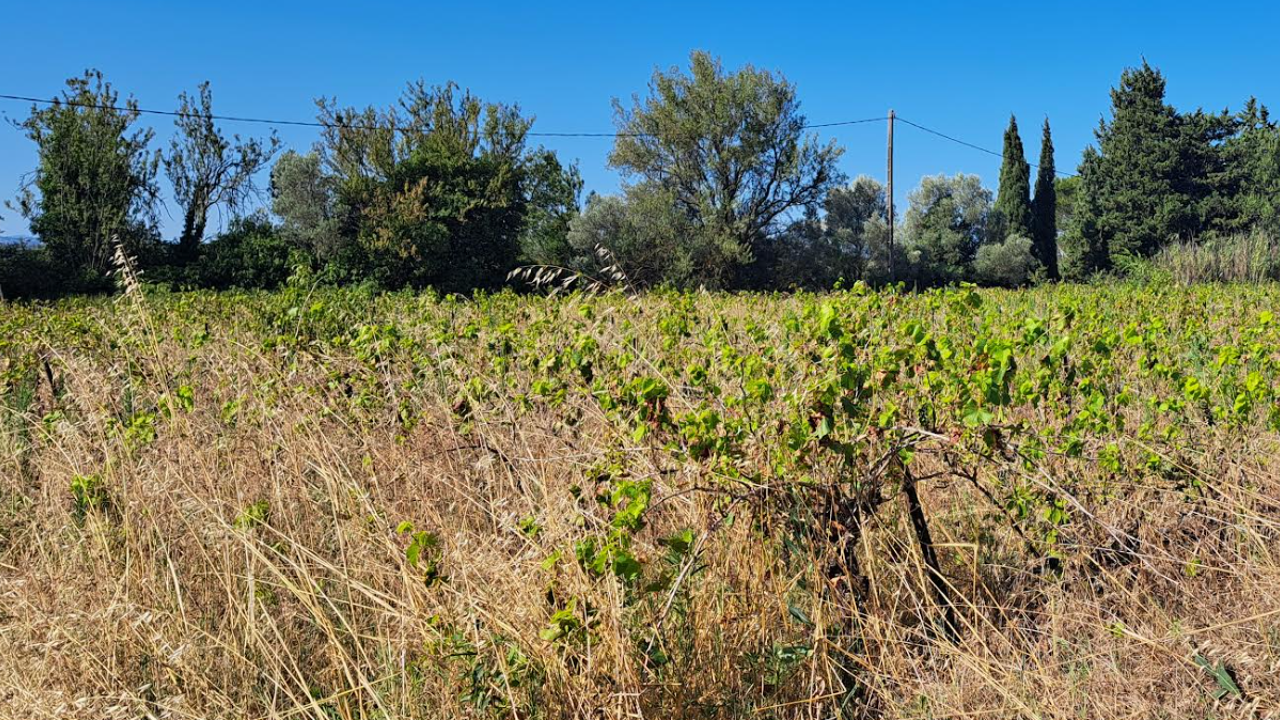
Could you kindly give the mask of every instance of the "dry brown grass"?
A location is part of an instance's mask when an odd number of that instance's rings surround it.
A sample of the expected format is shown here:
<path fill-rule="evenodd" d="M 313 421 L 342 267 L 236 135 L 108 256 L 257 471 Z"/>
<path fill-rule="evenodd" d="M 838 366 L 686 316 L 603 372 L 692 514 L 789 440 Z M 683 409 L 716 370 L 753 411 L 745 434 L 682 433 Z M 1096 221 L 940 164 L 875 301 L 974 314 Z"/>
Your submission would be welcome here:
<path fill-rule="evenodd" d="M 658 439 L 633 440 L 584 392 L 555 407 L 522 405 L 532 370 L 518 363 L 495 369 L 485 315 L 522 323 L 519 329 L 558 347 L 585 303 L 598 311 L 584 326 L 607 351 L 626 348 L 627 318 L 644 353 L 662 354 L 658 321 L 675 311 L 673 298 L 534 301 L 499 300 L 488 306 L 399 298 L 372 301 L 345 321 L 394 323 L 418 344 L 365 362 L 336 344 L 264 347 L 261 319 L 279 299 L 191 297 L 148 304 L 7 308 L 9 369 L 37 357 L 28 376 L 12 371 L 0 458 L 0 716 L 19 718 L 1030 718 L 1280 718 L 1280 467 L 1276 433 L 1258 424 L 1190 423 L 1169 443 L 1124 433 L 1125 455 L 1164 454 L 1182 481 L 1135 473 L 1119 485 L 1087 461 L 1051 455 L 1035 468 L 978 462 L 955 449 L 956 435 L 916 436 L 914 470 L 956 617 L 954 637 L 939 624 L 943 614 L 899 493 L 889 492 L 849 549 L 836 531 L 808 548 L 786 543 L 795 523 L 782 482 L 736 485 L 705 464 L 675 460 Z M 573 560 L 574 542 L 609 522 L 602 507 L 574 499 L 591 493 L 591 470 L 609 457 L 656 486 L 635 550 L 650 574 L 663 567 L 661 538 L 686 528 L 696 531 L 694 558 L 672 567 L 669 586 L 640 599 L 615 577 L 596 578 Z M 985 488 L 999 487 L 1001 474 L 1020 473 L 1067 501 L 1072 515 L 1058 542 L 1061 570 L 1055 572 L 969 481 L 949 471 L 974 471 Z M 731 323 L 739 350 L 755 347 L 741 327 L 802 308 L 811 298 L 694 298 L 701 316 Z M 439 535 L 445 581 L 431 584 L 406 559 L 403 520 Z M 592 605 L 591 643 L 550 642 L 538 634 L 570 597 Z M 194 408 L 156 412 L 154 440 L 121 428 L 128 407 L 149 408 L 185 381 L 194 390 Z M 1206 305 L 1203 295 L 1139 301 L 1124 313 L 1164 313 L 1175 325 Z M 1009 314 L 1048 313 L 1061 298 L 1047 292 L 989 295 Z M 767 425 L 747 438 L 741 464 L 767 467 L 782 430 Z M 1245 696 L 1220 699 L 1196 655 L 1226 664 Z M 1269 290 L 1254 296 L 1213 296 L 1225 318 L 1277 297 Z M 1141 395 L 1159 390 L 1125 355 L 1112 370 Z M 493 390 L 459 422 L 458 393 L 472 377 Z M 101 501 L 76 510 L 70 479 L 99 477 Z M 1016 416 L 1047 433 L 1065 420 L 1055 409 L 1024 407 Z M 478 341 L 438 342 L 429 328 L 460 328 L 472 319 L 483 325 Z M 943 321 L 946 311 L 917 302 L 895 312 Z M 1070 290 L 1095 309 L 1113 305 L 1117 296 Z M 696 405 L 693 389 L 674 383 L 671 407 Z M 669 660 L 660 670 L 643 650 L 655 636 Z M 396 419 L 402 399 L 414 408 L 410 428 Z M 1134 429 L 1145 418 L 1139 402 L 1125 411 Z M 815 478 L 851 472 L 823 464 Z M 867 462 L 859 470 L 868 478 L 887 471 Z M 536 518 L 540 533 L 521 531 L 523 518 Z M 207 318 L 210 341 L 191 341 Z M 1238 334 L 1230 317 L 1213 333 Z M 148 324 L 128 321 L 137 311 L 153 313 Z M 810 524 L 831 520 L 816 508 Z"/>

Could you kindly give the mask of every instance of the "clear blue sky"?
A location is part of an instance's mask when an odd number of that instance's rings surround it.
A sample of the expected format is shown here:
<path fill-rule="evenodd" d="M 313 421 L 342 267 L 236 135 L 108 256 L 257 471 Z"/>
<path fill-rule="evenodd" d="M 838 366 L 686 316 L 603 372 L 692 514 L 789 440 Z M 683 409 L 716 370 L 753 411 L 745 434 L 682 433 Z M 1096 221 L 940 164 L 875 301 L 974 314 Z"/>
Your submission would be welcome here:
<path fill-rule="evenodd" d="M 59 92 L 65 79 L 93 66 L 146 107 L 173 109 L 179 93 L 211 80 L 216 113 L 313 120 L 315 96 L 332 95 L 347 105 L 389 104 L 410 79 L 454 80 L 488 100 L 518 102 L 542 131 L 611 131 L 611 98 L 643 92 L 655 66 L 685 65 L 691 49 L 707 49 L 731 67 L 746 63 L 780 71 L 797 85 L 804 112 L 814 124 L 880 115 L 892 107 L 904 117 L 998 151 L 1009 113 L 1018 115 L 1031 162 L 1039 152 L 1038 124 L 1046 114 L 1053 124 L 1059 169 L 1073 170 L 1108 102 L 1108 91 L 1124 68 L 1145 58 L 1166 72 L 1170 101 L 1179 108 L 1238 108 L 1249 95 L 1280 106 L 1280 2 L 1257 0 L 1214 4 L 1176 0 L 1158 3 L 1063 2 L 995 4 L 846 2 L 805 6 L 785 3 L 605 3 L 566 1 L 544 9 L 529 3 L 272 2 L 48 2 L 8 4 L 0 28 L 0 93 L 49 97 Z M 993 187 L 999 160 L 899 124 L 896 137 L 898 201 L 926 174 L 969 172 Z M 885 126 L 870 124 L 824 131 L 845 145 L 844 171 L 883 177 Z M 606 165 L 608 139 L 543 139 L 564 158 L 578 160 L 588 188 L 608 193 L 620 180 Z M 13 198 L 21 175 L 35 167 L 34 146 L 7 123 L 0 129 L 0 199 Z M 314 142 L 315 132 L 295 128 L 279 130 L 286 145 L 302 149 Z M 25 221 L 1 209 L 0 234 L 25 234 Z M 0 114 L 11 119 L 26 117 L 27 105 L 0 101 Z M 158 139 L 166 144 L 172 125 L 166 118 L 151 117 Z M 172 239 L 180 216 L 171 201 L 163 225 Z M 258 125 L 227 125 L 237 133 L 264 133 Z"/>

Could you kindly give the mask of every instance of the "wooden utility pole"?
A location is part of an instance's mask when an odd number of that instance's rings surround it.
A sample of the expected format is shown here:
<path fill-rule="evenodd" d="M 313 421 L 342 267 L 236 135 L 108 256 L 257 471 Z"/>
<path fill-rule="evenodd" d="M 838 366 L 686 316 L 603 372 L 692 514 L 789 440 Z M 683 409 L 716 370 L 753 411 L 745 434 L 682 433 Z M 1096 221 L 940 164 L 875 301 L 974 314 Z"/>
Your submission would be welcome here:
<path fill-rule="evenodd" d="M 891 108 L 888 115 L 887 158 L 887 191 L 886 195 L 887 203 L 888 243 L 890 271 L 889 277 L 891 284 L 896 278 L 894 243 L 894 228 L 895 224 L 894 205 L 894 128 L 895 112 Z"/>

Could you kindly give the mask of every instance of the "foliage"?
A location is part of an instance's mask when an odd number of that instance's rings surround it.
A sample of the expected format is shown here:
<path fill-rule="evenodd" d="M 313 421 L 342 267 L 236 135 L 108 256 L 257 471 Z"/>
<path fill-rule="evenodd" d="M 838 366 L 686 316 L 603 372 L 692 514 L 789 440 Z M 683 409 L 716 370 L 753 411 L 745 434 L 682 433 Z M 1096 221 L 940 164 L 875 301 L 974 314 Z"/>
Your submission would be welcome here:
<path fill-rule="evenodd" d="M 608 162 L 628 180 L 618 195 L 579 200 L 584 185 L 577 166 L 527 142 L 532 121 L 513 105 L 486 103 L 454 84 L 411 83 L 391 108 L 344 108 L 331 98 L 317 101 L 324 132 L 311 153 L 284 152 L 271 169 L 271 219 L 237 220 L 259 199 L 253 178 L 275 156 L 278 141 L 228 137 L 215 125 L 209 84 L 181 97 L 171 149 L 163 155 L 148 150 L 151 132 L 135 128 L 139 112 L 95 71 L 71 80 L 62 98 L 18 125 L 38 146 L 40 161 L 15 204 L 44 242 L 37 248 L 0 248 L 0 293 L 16 298 L 110 291 L 115 246 L 153 282 L 175 288 L 276 287 L 293 271 L 311 284 L 348 284 L 387 289 L 431 287 L 446 294 L 489 291 L 511 282 L 561 292 L 573 288 L 796 290 L 907 282 L 915 290 L 973 281 L 1014 287 L 1042 279 L 1081 281 L 1118 274 L 1151 279 L 1181 277 L 1259 279 L 1271 275 L 1265 239 L 1245 248 L 1237 236 L 1280 236 L 1280 127 L 1254 98 L 1237 113 L 1180 112 L 1165 102 L 1165 77 L 1147 64 L 1125 70 L 1076 177 L 1056 178 L 1050 127 L 1045 119 L 1034 198 L 1016 118 L 1010 117 L 996 197 L 971 175 L 925 177 L 913 192 L 892 249 L 883 187 L 865 175 L 846 185 L 836 163 L 843 150 L 808 133 L 794 86 L 781 76 L 747 65 L 732 71 L 706 53 L 694 52 L 688 68 L 654 72 L 647 95 L 614 107 L 619 132 Z M 158 243 L 156 170 L 163 161 L 184 219 L 176 244 Z M 233 221 L 224 235 L 202 246 L 210 212 L 225 209 Z M 1012 237 L 1031 239 L 1032 269 Z M 1175 244 L 1159 262 L 1147 262 Z"/>
<path fill-rule="evenodd" d="M 1033 237 L 1033 220 L 1031 202 L 1030 167 L 1026 160 L 1015 117 L 1011 115 L 1009 125 L 1004 134 L 1003 148 L 998 190 L 993 208 L 993 240 L 1002 241 L 1009 236 Z"/>
<path fill-rule="evenodd" d="M 718 261 L 724 248 L 718 240 L 695 225 L 686 214 L 677 209 L 673 193 L 656 185 L 643 184 L 627 187 L 621 196 L 589 196 L 582 214 L 572 220 L 567 240 L 574 254 L 574 265 L 581 269 L 592 269 L 604 262 L 618 264 L 631 282 L 638 287 L 652 287 L 665 284 L 675 287 L 695 287 L 706 278 L 697 269 Z M 595 252 L 596 247 L 606 248 L 610 254 L 609 260 L 599 258 Z"/>
<path fill-rule="evenodd" d="M 992 193 L 981 186 L 979 178 L 973 175 L 959 174 L 952 177 L 941 175 L 923 177 L 920 186 L 908 195 L 909 206 L 904 218 L 903 241 L 916 281 L 926 285 L 940 285 L 968 278 L 977 248 L 987 240 L 988 222 L 992 207 Z"/>
<path fill-rule="evenodd" d="M 1032 224 L 1033 240 L 1032 248 L 1034 256 L 1044 268 L 1047 279 L 1056 280 L 1060 278 L 1058 239 L 1058 180 L 1055 167 L 1054 150 L 1048 118 L 1043 125 L 1041 150 L 1039 157 L 1034 199 L 1032 205 L 1033 220 Z"/>
<path fill-rule="evenodd" d="M 258 500 L 244 507 L 236 516 L 233 521 L 233 527 L 242 530 L 249 530 L 267 524 L 270 518 L 270 503 L 265 500 Z"/>
<path fill-rule="evenodd" d="M 642 185 L 655 186 L 641 191 L 649 197 L 669 193 L 679 211 L 686 215 L 702 237 L 701 246 L 717 250 L 697 266 L 698 282 L 713 287 L 731 285 L 735 273 L 767 239 L 783 231 L 788 215 L 819 208 L 827 191 L 843 179 L 835 164 L 843 151 L 833 142 L 822 145 L 813 134 L 807 134 L 795 87 L 783 78 L 747 65 L 729 73 L 706 52 L 693 52 L 687 75 L 676 69 L 654 71 L 646 99 L 634 98 L 630 109 L 614 100 L 615 121 L 619 134 L 609 158 L 610 166 Z"/>
<path fill-rule="evenodd" d="M 41 245 L 17 244 L 2 244 L 0 248 L 0 299 L 48 298 L 57 296 L 75 286 L 74 278 L 67 278 L 55 262 L 49 249 Z M 87 289 L 83 286 L 75 289 Z"/>
<path fill-rule="evenodd" d="M 1096 133 L 1099 146 L 1087 149 L 1080 168 L 1082 179 L 1076 205 L 1076 225 L 1073 229 L 1082 242 L 1080 265 L 1085 272 L 1109 269 L 1120 256 L 1149 257 L 1171 242 L 1189 242 L 1198 238 L 1246 232 L 1254 228 L 1273 230 L 1280 201 L 1280 129 L 1270 120 L 1267 109 L 1251 99 L 1240 113 L 1179 112 L 1164 102 L 1165 77 L 1144 62 L 1141 67 L 1124 70 L 1119 87 L 1112 90 L 1112 121 L 1102 121 Z"/>
<path fill-rule="evenodd" d="M 1243 109 L 1228 120 L 1219 120 L 1226 123 L 1225 135 L 1215 149 L 1221 160 L 1214 168 L 1212 196 L 1207 201 L 1208 233 L 1226 235 L 1258 229 L 1273 234 L 1280 232 L 1280 126 L 1271 118 L 1267 108 L 1250 97 Z"/>
<path fill-rule="evenodd" d="M 1218 282 L 1227 283 L 1255 283 L 1280 280 L 1280 241 L 1259 231 L 1231 236 L 1217 236 L 1198 242 L 1175 243 L 1165 247 L 1150 260 L 1155 269 L 1166 274 L 1169 279 L 1185 284 Z"/>
<path fill-rule="evenodd" d="M 199 286 L 220 289 L 237 288 L 248 289 L 270 289 L 283 285 L 292 272 L 298 252 L 262 214 L 234 219 L 228 229 L 201 248 L 195 280 Z"/>
<path fill-rule="evenodd" d="M 1088 278 L 1091 271 L 1086 267 L 1086 261 L 1091 259 L 1088 243 L 1080 225 L 1081 216 L 1078 211 L 1081 199 L 1082 178 L 1079 174 L 1071 177 L 1060 177 L 1055 181 L 1056 224 L 1059 231 L 1058 240 L 1060 258 L 1059 271 L 1062 278 L 1069 281 L 1080 281 Z"/>
<path fill-rule="evenodd" d="M 69 79 L 61 97 L 45 108 L 33 108 L 29 117 L 18 125 L 37 146 L 38 165 L 21 190 L 16 206 L 64 273 L 102 277 L 112 268 L 113 239 L 117 238 L 129 254 L 138 254 L 156 241 L 155 208 L 158 155 L 147 149 L 153 135 L 152 130 L 133 128 L 140 114 L 132 97 L 119 104 L 119 95 L 97 70 L 89 70 L 81 77 Z"/>
<path fill-rule="evenodd" d="M 90 513 L 110 509 L 111 500 L 103 481 L 99 475 L 76 475 L 71 479 L 70 488 L 72 500 L 72 512 L 77 521 L 82 523 Z"/>
<path fill-rule="evenodd" d="M 171 142 L 170 150 L 163 160 L 177 202 L 183 212 L 183 224 L 176 250 L 180 258 L 189 261 L 196 257 L 199 245 L 203 241 L 209 213 L 216 208 L 224 207 L 234 215 L 258 196 L 253 177 L 269 163 L 279 146 L 279 140 L 273 133 L 266 142 L 253 138 L 242 140 L 239 135 L 226 138 L 214 123 L 210 85 L 206 82 L 200 85 L 196 99 L 183 92 L 175 123 L 177 130 Z"/>
<path fill-rule="evenodd" d="M 1141 67 L 1124 70 L 1118 87 L 1112 90 L 1112 119 L 1101 121 L 1096 133 L 1098 149 L 1087 151 L 1082 164 L 1081 227 L 1088 246 L 1086 265 L 1089 270 L 1107 269 L 1117 255 L 1149 256 L 1170 239 L 1191 237 L 1197 227 L 1196 205 L 1202 193 L 1201 180 L 1192 173 L 1189 143 L 1195 128 L 1164 101 L 1166 80 L 1162 74 L 1144 62 Z"/>
<path fill-rule="evenodd" d="M 1011 235 L 1002 242 L 983 244 L 977 251 L 974 263 L 974 274 L 977 281 L 985 285 L 1005 287 L 1017 287 L 1027 284 L 1031 279 L 1035 270 L 1039 265 L 1033 253 L 1032 241 L 1022 236 Z"/>
<path fill-rule="evenodd" d="M 432 285 L 446 292 L 498 287 L 520 258 L 522 236 L 527 242 L 554 247 L 553 235 L 566 227 L 579 185 L 575 168 L 565 168 L 543 151 L 526 151 L 526 135 L 533 121 L 521 116 L 518 107 L 485 103 L 452 83 L 433 88 L 419 82 L 409 85 L 397 106 L 386 110 L 338 108 L 336 101 L 320 100 L 320 119 L 326 126 L 319 152 L 323 168 L 336 178 L 338 205 L 343 211 L 338 226 L 359 252 L 360 274 L 391 288 Z"/>
<path fill-rule="evenodd" d="M 848 185 L 834 188 L 828 193 L 823 207 L 825 214 L 820 218 L 812 215 L 793 224 L 775 243 L 774 275 L 770 287 L 797 287 L 813 289 L 829 289 L 842 282 L 849 284 L 861 280 L 877 285 L 888 282 L 891 265 L 889 256 L 886 195 L 883 185 L 869 176 L 860 176 Z M 898 250 L 897 266 L 905 266 L 905 257 Z"/>
<path fill-rule="evenodd" d="M 528 209 L 520 239 L 521 262 L 543 265 L 567 265 L 573 260 L 573 248 L 568 238 L 573 221 L 578 215 L 583 182 L 576 165 L 564 166 L 555 153 L 543 148 L 529 154 L 525 164 L 526 176 L 525 192 L 528 200 Z"/>
<path fill-rule="evenodd" d="M 282 154 L 272 168 L 270 185 L 272 202 L 271 210 L 281 220 L 280 233 L 291 245 L 304 251 L 319 263 L 323 264 L 337 258 L 346 246 L 346 241 L 340 232 L 340 220 L 344 213 L 338 202 L 337 178 L 324 172 L 320 155 L 315 152 L 303 154 L 290 150 Z"/>

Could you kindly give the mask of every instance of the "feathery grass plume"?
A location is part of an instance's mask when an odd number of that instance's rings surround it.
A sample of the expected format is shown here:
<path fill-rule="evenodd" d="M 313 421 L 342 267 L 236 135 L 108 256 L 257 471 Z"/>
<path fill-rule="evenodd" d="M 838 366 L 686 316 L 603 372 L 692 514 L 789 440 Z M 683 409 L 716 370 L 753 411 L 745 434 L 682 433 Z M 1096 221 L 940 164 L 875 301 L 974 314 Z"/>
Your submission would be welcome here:
<path fill-rule="evenodd" d="M 121 288 L 126 298 L 136 301 L 141 291 L 141 284 L 140 280 L 141 272 L 136 266 L 136 261 L 126 250 L 118 235 L 113 235 L 111 239 L 113 263 L 115 267 L 115 274 L 118 284 Z"/>
<path fill-rule="evenodd" d="M 120 300 L 128 304 L 133 313 L 124 317 L 127 332 L 131 334 L 136 325 L 140 327 L 155 362 L 156 371 L 164 378 L 166 389 L 172 376 L 169 371 L 163 355 L 152 318 L 147 306 L 146 296 L 142 282 L 143 271 L 137 267 L 136 258 L 129 254 L 118 235 L 113 235 L 111 240 L 114 275 L 122 292 Z"/>
<path fill-rule="evenodd" d="M 588 295 L 595 295 L 611 289 L 617 289 L 634 295 L 636 291 L 614 254 L 607 248 L 602 245 L 596 244 L 595 253 L 600 268 L 594 273 L 553 265 L 529 265 L 516 268 L 508 274 L 507 279 L 523 281 L 535 289 L 548 289 L 549 295 L 553 296 L 576 287 Z"/>

